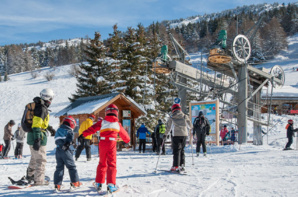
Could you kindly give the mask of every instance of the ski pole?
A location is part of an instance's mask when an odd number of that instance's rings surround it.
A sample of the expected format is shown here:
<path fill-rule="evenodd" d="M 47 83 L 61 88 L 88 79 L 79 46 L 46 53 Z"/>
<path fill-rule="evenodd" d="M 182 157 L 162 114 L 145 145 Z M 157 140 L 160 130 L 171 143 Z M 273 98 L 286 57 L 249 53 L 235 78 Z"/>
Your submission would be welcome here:
<path fill-rule="evenodd" d="M 161 151 L 159 151 L 159 154 L 158 159 L 156 164 L 155 173 L 157 173 L 157 169 L 160 157 L 161 153 Z M 163 139 L 161 147 L 162 148 L 165 141 L 164 139 Z M 159 148 L 159 150 L 160 150 L 160 149 Z"/>
<path fill-rule="evenodd" d="M 193 150 L 193 141 L 191 139 L 191 145 L 192 159 L 192 165 L 194 165 L 194 161 Z"/>

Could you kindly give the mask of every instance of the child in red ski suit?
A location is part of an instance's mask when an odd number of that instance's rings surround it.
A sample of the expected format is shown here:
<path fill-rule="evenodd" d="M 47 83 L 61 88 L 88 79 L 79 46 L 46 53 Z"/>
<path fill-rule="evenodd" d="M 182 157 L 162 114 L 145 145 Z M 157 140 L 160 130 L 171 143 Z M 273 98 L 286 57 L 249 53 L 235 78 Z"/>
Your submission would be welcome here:
<path fill-rule="evenodd" d="M 114 192 L 109 186 L 111 185 L 116 188 L 116 171 L 117 173 L 116 164 L 116 155 L 117 151 L 116 147 L 117 143 L 117 137 L 119 133 L 119 135 L 125 143 L 129 143 L 130 139 L 129 135 L 118 121 L 118 109 L 116 105 L 112 104 L 107 107 L 105 111 L 106 115 L 104 119 L 99 121 L 95 124 L 87 129 L 81 134 L 85 137 L 93 134 L 100 130 L 99 153 L 100 160 L 97 169 L 97 173 L 95 181 L 97 185 L 96 188 L 100 192 L 102 185 L 105 181 L 106 174 L 107 178 L 108 191 Z"/>

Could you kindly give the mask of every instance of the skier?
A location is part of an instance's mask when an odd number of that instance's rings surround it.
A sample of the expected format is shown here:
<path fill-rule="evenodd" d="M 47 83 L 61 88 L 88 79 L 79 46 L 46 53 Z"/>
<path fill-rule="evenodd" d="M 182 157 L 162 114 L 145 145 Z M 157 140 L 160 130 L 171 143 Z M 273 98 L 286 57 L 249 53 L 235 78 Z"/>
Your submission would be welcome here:
<path fill-rule="evenodd" d="M 197 156 L 199 156 L 200 150 L 200 146 L 202 145 L 204 156 L 206 156 L 207 152 L 206 145 L 205 141 L 206 135 L 209 135 L 210 129 L 210 125 L 208 119 L 204 116 L 202 111 L 200 111 L 198 117 L 195 118 L 193 125 L 193 136 L 197 135 L 197 145 L 196 150 Z"/>
<path fill-rule="evenodd" d="M 171 106 L 172 114 L 168 120 L 166 130 L 162 140 L 166 140 L 166 138 L 170 131 L 172 132 L 173 136 L 173 153 L 174 151 L 173 160 L 173 165 L 171 169 L 171 171 L 185 171 L 185 161 L 184 148 L 186 143 L 186 139 L 189 134 L 190 133 L 192 128 L 192 124 L 188 116 L 181 111 L 181 107 L 180 104 L 175 104 Z"/>
<path fill-rule="evenodd" d="M 46 130 L 49 126 L 49 114 L 48 109 L 53 99 L 54 95 L 52 89 L 43 89 L 40 93 L 40 97 L 36 97 L 32 100 L 35 102 L 35 106 L 33 118 L 32 123 L 32 129 L 27 135 L 27 143 L 30 147 L 31 157 L 28 168 L 27 169 L 27 173 L 26 178 L 29 182 L 34 181 L 34 185 L 38 186 L 41 185 L 46 185 L 50 184 L 45 179 L 46 152 L 47 136 Z"/>
<path fill-rule="evenodd" d="M 55 143 L 57 146 L 55 156 L 56 154 L 56 161 L 57 163 L 56 170 L 54 173 L 54 181 L 55 189 L 58 193 L 60 191 L 62 183 L 64 172 L 64 167 L 65 165 L 68 169 L 71 182 L 70 185 L 71 185 L 71 189 L 76 189 L 80 187 L 81 186 L 81 182 L 79 182 L 79 178 L 75 163 L 73 157 L 73 152 L 70 148 L 70 146 L 72 142 L 74 133 L 73 132 L 74 128 L 76 127 L 76 123 L 75 119 L 71 116 L 66 116 L 68 117 L 65 117 L 61 125 L 57 131 L 55 135 Z"/>
<path fill-rule="evenodd" d="M 156 138 L 156 134 L 154 131 L 151 135 L 152 141 L 152 151 L 155 152 L 156 152 L 157 147 Z"/>
<path fill-rule="evenodd" d="M 18 125 L 18 129 L 16 130 L 14 135 L 17 143 L 15 150 L 15 157 L 16 159 L 20 159 L 22 158 L 23 148 L 24 140 L 26 136 L 25 133 L 22 128 L 20 122 Z"/>
<path fill-rule="evenodd" d="M 298 132 L 298 129 L 294 129 L 293 126 L 293 121 L 294 120 L 290 119 L 289 118 L 288 123 L 286 126 L 287 131 L 287 135 L 288 141 L 284 149 L 285 150 L 294 150 L 291 148 L 290 147 L 293 142 L 293 140 L 294 132 Z"/>
<path fill-rule="evenodd" d="M 141 153 L 142 145 L 143 147 L 143 153 L 145 153 L 146 147 L 146 134 L 149 134 L 150 136 L 150 133 L 146 127 L 145 126 L 143 122 L 137 131 L 137 138 L 139 138 L 139 153 Z"/>
<path fill-rule="evenodd" d="M 229 132 L 226 125 L 224 125 L 221 130 L 220 132 L 220 136 L 222 140 L 222 145 L 223 145 L 225 138 L 226 134 Z"/>
<path fill-rule="evenodd" d="M 119 112 L 118 108 L 115 104 L 111 104 L 106 107 L 105 112 L 105 116 L 104 120 L 101 120 L 83 132 L 82 135 L 85 137 L 93 134 L 100 130 L 99 154 L 100 159 L 99 164 L 97 168 L 97 172 L 95 182 L 95 186 L 98 192 L 100 192 L 102 188 L 102 184 L 105 182 L 105 178 L 107 174 L 107 190 L 112 193 L 118 190 L 118 187 L 116 187 L 116 171 L 117 173 L 116 164 L 116 156 L 117 148 L 116 150 L 117 141 L 116 141 L 118 134 L 124 140 L 125 146 L 129 145 L 127 144 L 130 140 L 128 133 L 124 129 L 118 119 L 118 112 Z"/>
<path fill-rule="evenodd" d="M 160 146 L 162 149 L 162 153 L 160 154 L 165 155 L 165 144 L 163 142 L 163 137 L 166 129 L 165 125 L 162 121 L 161 119 L 158 120 L 158 124 L 155 128 L 155 132 L 157 145 L 157 153 L 155 154 L 159 155 L 160 153 Z"/>
<path fill-rule="evenodd" d="M 230 133 L 231 131 L 231 141 L 235 142 L 236 140 L 236 132 L 232 126 Z"/>
<path fill-rule="evenodd" d="M 77 148 L 75 156 L 76 160 L 77 161 L 80 156 L 80 155 L 84 148 L 86 149 L 86 153 L 87 161 L 91 161 L 91 148 L 90 146 L 92 138 L 92 135 L 91 135 L 84 137 L 82 135 L 83 131 L 87 130 L 87 129 L 93 125 L 93 121 L 95 120 L 95 116 L 93 115 L 89 115 L 89 116 L 80 126 L 79 133 L 79 137 L 78 139 L 79 145 Z"/>
<path fill-rule="evenodd" d="M 6 125 L 4 128 L 4 134 L 3 138 L 5 145 L 2 157 L 3 159 L 7 159 L 8 158 L 7 156 L 10 150 L 11 142 L 13 140 L 14 136 L 12 133 L 12 128 L 15 124 L 15 121 L 14 120 L 10 120 Z"/>

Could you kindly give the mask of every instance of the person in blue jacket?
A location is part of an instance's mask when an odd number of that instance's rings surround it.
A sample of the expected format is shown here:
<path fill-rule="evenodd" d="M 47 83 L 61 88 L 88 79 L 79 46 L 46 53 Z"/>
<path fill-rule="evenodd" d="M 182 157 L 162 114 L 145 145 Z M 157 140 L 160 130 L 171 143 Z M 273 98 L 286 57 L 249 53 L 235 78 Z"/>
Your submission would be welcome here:
<path fill-rule="evenodd" d="M 65 117 L 61 125 L 57 131 L 55 135 L 55 143 L 57 146 L 55 156 L 56 154 L 56 161 L 57 163 L 56 170 L 54 173 L 54 179 L 55 191 L 58 192 L 60 191 L 62 183 L 64 172 L 64 166 L 66 166 L 69 172 L 70 179 L 71 181 L 70 186 L 72 187 L 69 189 L 76 189 L 80 187 L 81 186 L 81 182 L 79 182 L 79 178 L 75 163 L 73 157 L 73 152 L 69 147 L 73 140 L 73 135 L 74 135 L 73 131 L 76 126 L 76 122 L 72 116 L 69 116 Z"/>
<path fill-rule="evenodd" d="M 143 145 L 143 153 L 145 153 L 146 147 L 146 134 L 148 133 L 150 136 L 150 133 L 146 127 L 145 126 L 143 122 L 142 124 L 137 131 L 137 138 L 139 138 L 139 153 L 141 153 L 141 149 Z"/>

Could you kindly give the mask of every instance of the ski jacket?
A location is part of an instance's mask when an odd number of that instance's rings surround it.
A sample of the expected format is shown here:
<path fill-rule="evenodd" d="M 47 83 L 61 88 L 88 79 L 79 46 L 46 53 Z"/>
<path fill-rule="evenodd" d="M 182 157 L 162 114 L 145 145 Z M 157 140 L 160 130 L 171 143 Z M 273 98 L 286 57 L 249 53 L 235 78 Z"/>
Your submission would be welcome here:
<path fill-rule="evenodd" d="M 93 121 L 89 118 L 88 118 L 80 125 L 79 132 L 79 136 L 86 130 L 93 125 Z M 90 141 L 92 139 L 92 135 L 87 135 L 89 136 L 85 136 L 84 135 L 85 139 L 89 139 Z"/>
<path fill-rule="evenodd" d="M 287 124 L 286 129 L 287 127 L 287 138 L 292 138 L 290 137 L 294 136 L 294 132 L 297 132 L 298 130 L 298 129 L 294 129 L 292 124 Z"/>
<path fill-rule="evenodd" d="M 200 134 L 204 134 L 204 135 L 208 134 L 209 136 L 210 126 L 208 119 L 204 116 L 199 117 L 199 116 L 195 118 L 193 125 L 193 134 L 194 136 L 197 132 L 198 136 Z"/>
<path fill-rule="evenodd" d="M 24 140 L 26 136 L 26 134 L 20 126 L 17 131 L 16 129 L 14 136 L 16 140 L 16 142 L 20 143 L 24 143 Z"/>
<path fill-rule="evenodd" d="M 165 124 L 163 123 L 159 124 L 155 127 L 155 132 L 156 138 L 163 138 L 164 133 L 160 132 L 161 127 L 162 128 L 165 128 Z"/>
<path fill-rule="evenodd" d="M 116 141 L 117 139 L 118 133 L 119 135 L 125 143 L 128 143 L 130 140 L 130 138 L 127 132 L 119 122 L 118 118 L 114 116 L 107 116 L 102 120 L 98 121 L 97 123 L 90 127 L 82 133 L 84 137 L 91 135 L 97 132 L 98 131 L 100 131 L 100 140 L 105 140 Z"/>
<path fill-rule="evenodd" d="M 149 134 L 150 136 L 150 133 L 146 127 L 144 126 L 146 125 L 141 125 L 139 129 L 137 131 L 137 138 L 142 139 L 146 139 L 146 134 Z"/>
<path fill-rule="evenodd" d="M 62 124 L 58 129 L 55 134 L 55 143 L 58 147 L 62 147 L 65 143 L 71 143 L 73 139 L 73 135 L 74 135 L 72 130 L 69 126 Z"/>
<path fill-rule="evenodd" d="M 221 129 L 220 134 L 221 139 L 224 140 L 225 137 L 228 132 L 229 132 L 227 128 L 223 128 L 225 129 Z"/>
<path fill-rule="evenodd" d="M 167 123 L 167 125 L 165 135 L 166 135 L 166 137 L 171 130 L 172 134 L 173 137 L 178 136 L 188 136 L 191 131 L 191 130 L 193 127 L 193 126 L 188 116 L 183 113 L 182 111 L 178 110 L 176 110 L 170 117 Z"/>
<path fill-rule="evenodd" d="M 4 128 L 4 133 L 3 140 L 10 140 L 12 137 L 13 136 L 12 131 L 12 126 L 10 126 L 9 122 Z"/>
<path fill-rule="evenodd" d="M 29 145 L 33 145 L 35 140 L 37 139 L 41 139 L 41 144 L 42 146 L 46 146 L 47 142 L 47 135 L 46 130 L 49 125 L 49 118 L 48 105 L 47 107 L 45 103 L 40 97 L 36 97 L 32 100 L 35 102 L 35 106 L 33 118 L 32 123 L 32 132 L 28 132 L 27 139 L 27 144 Z"/>

